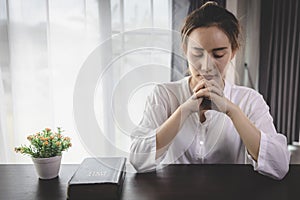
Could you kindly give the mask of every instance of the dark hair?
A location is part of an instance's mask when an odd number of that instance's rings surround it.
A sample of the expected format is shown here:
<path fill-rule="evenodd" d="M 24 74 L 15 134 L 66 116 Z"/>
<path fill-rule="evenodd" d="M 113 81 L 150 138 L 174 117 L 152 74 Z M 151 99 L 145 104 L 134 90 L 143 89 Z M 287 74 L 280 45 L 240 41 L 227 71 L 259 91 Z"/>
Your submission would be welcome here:
<path fill-rule="evenodd" d="M 235 16 L 230 12 L 224 8 L 220 6 L 215 2 L 210 1 L 205 4 L 188 15 L 183 26 L 181 30 L 181 34 L 182 42 L 184 50 L 186 50 L 187 38 L 194 29 L 201 27 L 208 27 L 215 26 L 219 28 L 226 34 L 229 39 L 233 51 L 237 50 L 240 46 L 239 42 L 240 26 L 239 22 Z"/>

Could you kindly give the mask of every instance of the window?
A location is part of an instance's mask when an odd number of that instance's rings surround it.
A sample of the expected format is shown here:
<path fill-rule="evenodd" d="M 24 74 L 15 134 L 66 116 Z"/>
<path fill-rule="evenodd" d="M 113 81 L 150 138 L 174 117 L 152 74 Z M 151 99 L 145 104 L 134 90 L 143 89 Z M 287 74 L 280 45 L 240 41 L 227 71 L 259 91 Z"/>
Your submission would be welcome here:
<path fill-rule="evenodd" d="M 118 58 L 111 65 L 110 83 L 102 91 L 101 84 L 95 92 L 95 112 L 100 126 L 108 122 L 113 129 L 113 141 L 116 146 L 126 151 L 130 145 L 130 138 L 122 132 L 122 127 L 118 126 L 126 123 L 137 124 L 140 119 L 146 97 L 153 86 L 153 81 L 170 81 L 170 52 L 156 48 L 135 48 L 148 42 L 163 44 L 170 40 L 170 34 L 166 31 L 170 29 L 170 0 L 159 1 L 155 0 L 142 1 L 134 0 L 127 1 L 121 0 L 104 1 L 90 0 L 68 0 L 62 2 L 58 0 L 30 0 L 25 2 L 14 0 L 9 1 L 1 0 L 1 12 L 1 40 L 0 51 L 2 78 L 5 90 L 5 115 L 1 119 L 6 125 L 0 133 L 5 139 L 1 151 L 7 154 L 6 158 L 1 158 L 0 162 L 30 162 L 30 158 L 13 153 L 14 146 L 27 143 L 26 136 L 47 127 L 61 126 L 72 139 L 73 147 L 63 155 L 63 163 L 79 163 L 86 157 L 91 156 L 91 151 L 83 138 L 85 133 L 77 133 L 73 117 L 73 93 L 77 78 L 83 64 L 94 49 L 110 35 L 112 36 L 111 51 L 112 55 Z M 115 90 L 117 85 L 127 77 L 135 77 L 136 86 L 129 85 L 125 82 L 121 89 L 111 93 L 119 100 L 125 93 L 129 94 L 127 99 L 121 103 L 117 101 L 112 102 L 112 108 L 121 121 L 117 123 L 113 121 L 105 121 L 103 107 L 108 107 L 104 100 L 108 89 Z M 153 27 L 160 28 L 161 31 L 146 32 Z M 164 66 L 158 75 L 158 66 Z M 153 40 L 149 41 L 149 34 Z M 133 75 L 136 70 L 137 75 Z M 85 131 L 89 131 L 88 126 Z M 127 51 L 131 49 L 135 51 Z"/>

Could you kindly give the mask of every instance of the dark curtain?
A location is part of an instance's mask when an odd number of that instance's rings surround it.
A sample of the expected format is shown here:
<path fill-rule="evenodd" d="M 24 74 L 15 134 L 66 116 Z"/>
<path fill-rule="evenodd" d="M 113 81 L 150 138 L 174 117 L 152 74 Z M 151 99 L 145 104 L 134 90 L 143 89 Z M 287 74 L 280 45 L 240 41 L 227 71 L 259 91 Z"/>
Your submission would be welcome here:
<path fill-rule="evenodd" d="M 260 50 L 259 88 L 260 92 L 264 97 L 270 107 L 270 111 L 274 119 L 274 123 L 278 131 L 286 135 L 290 145 L 294 141 L 299 141 L 300 107 L 300 91 L 299 72 L 300 65 L 299 61 L 300 53 L 300 42 L 299 38 L 300 20 L 300 5 L 299 0 L 261 0 L 261 27 Z"/>
<path fill-rule="evenodd" d="M 187 69 L 187 62 L 184 57 L 181 47 L 180 30 L 183 24 L 185 17 L 189 14 L 196 9 L 200 7 L 205 3 L 209 1 L 210 0 L 173 0 L 172 5 L 172 28 L 173 32 L 172 37 L 172 47 L 171 66 L 172 70 L 171 71 L 171 81 L 175 81 L 180 79 L 184 77 L 186 75 Z M 216 2 L 221 6 L 226 7 L 226 0 L 213 0 Z M 184 4 L 188 6 L 188 9 L 184 8 Z M 182 11 L 186 11 L 187 12 L 182 13 Z"/>

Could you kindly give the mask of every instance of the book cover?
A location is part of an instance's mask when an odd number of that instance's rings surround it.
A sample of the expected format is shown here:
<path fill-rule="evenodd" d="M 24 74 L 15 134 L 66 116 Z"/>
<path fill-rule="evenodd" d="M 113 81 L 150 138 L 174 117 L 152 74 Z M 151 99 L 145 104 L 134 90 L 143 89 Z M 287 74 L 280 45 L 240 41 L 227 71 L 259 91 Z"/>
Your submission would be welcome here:
<path fill-rule="evenodd" d="M 96 158 L 86 158 L 81 164 L 68 183 L 68 189 L 67 193 L 68 199 L 117 199 L 119 198 L 125 176 L 125 168 L 126 158 L 122 157 L 98 157 Z"/>

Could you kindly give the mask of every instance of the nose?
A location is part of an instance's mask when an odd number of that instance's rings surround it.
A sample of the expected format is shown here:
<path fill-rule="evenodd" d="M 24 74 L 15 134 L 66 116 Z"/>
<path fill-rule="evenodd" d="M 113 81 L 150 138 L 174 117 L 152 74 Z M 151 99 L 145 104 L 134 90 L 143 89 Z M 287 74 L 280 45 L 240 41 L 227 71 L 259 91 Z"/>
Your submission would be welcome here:
<path fill-rule="evenodd" d="M 213 60 L 209 54 L 206 54 L 204 60 L 203 59 L 201 70 L 205 71 L 206 72 L 212 71 L 214 68 L 214 64 Z"/>

